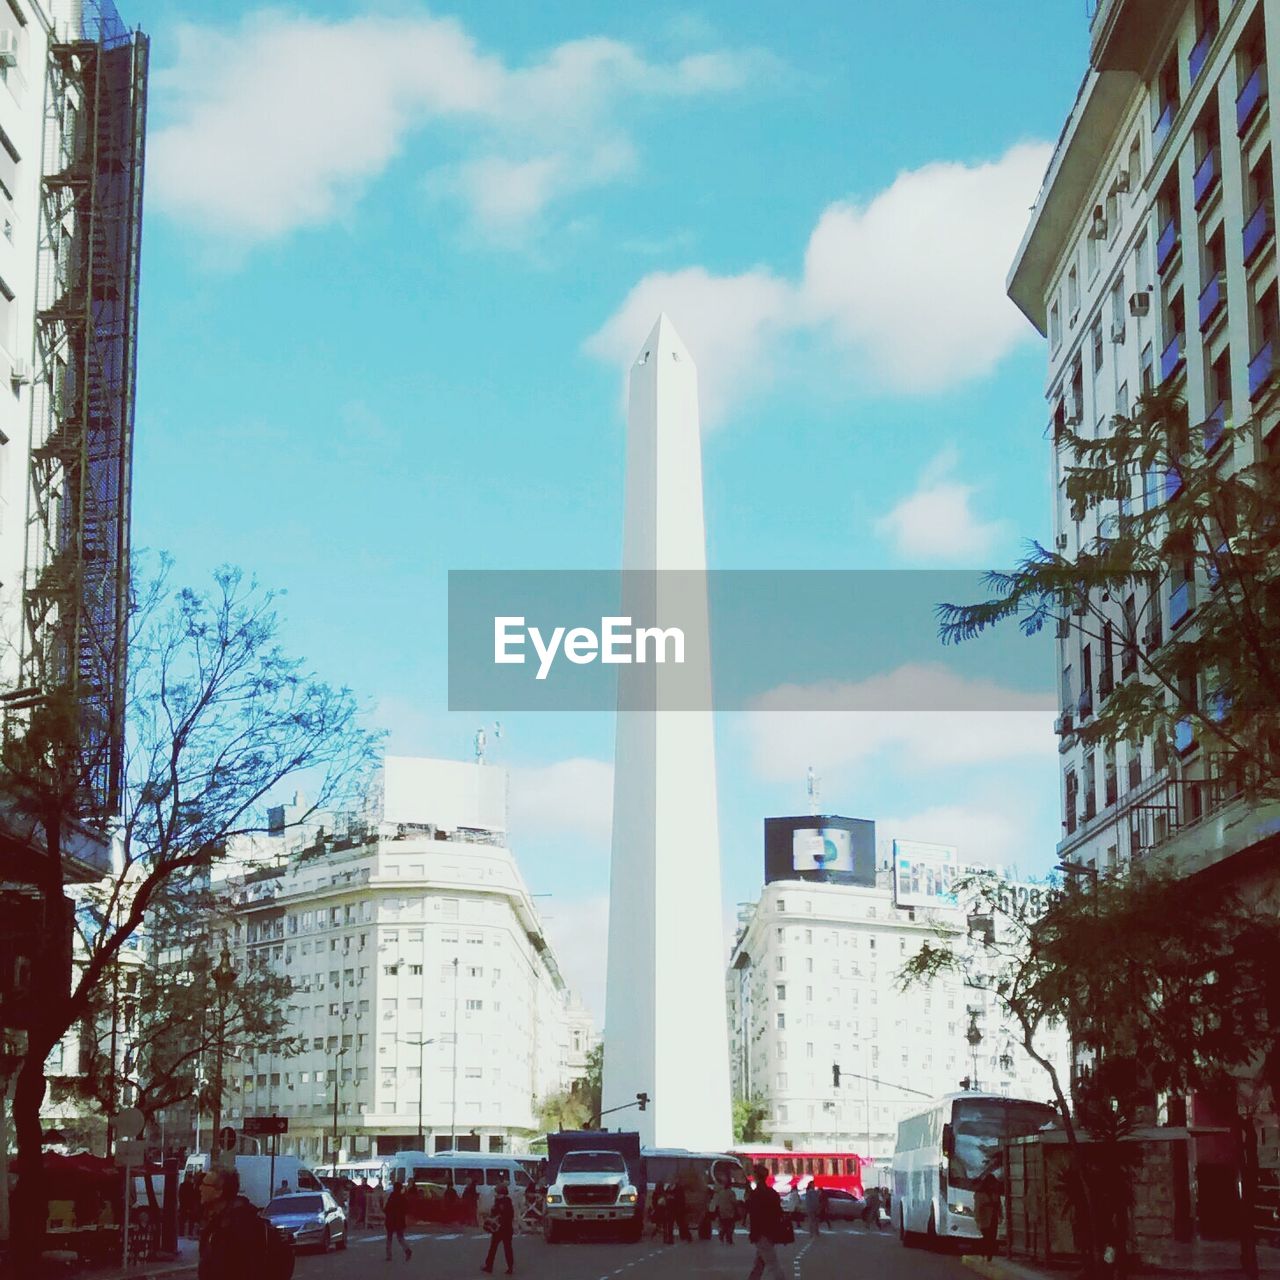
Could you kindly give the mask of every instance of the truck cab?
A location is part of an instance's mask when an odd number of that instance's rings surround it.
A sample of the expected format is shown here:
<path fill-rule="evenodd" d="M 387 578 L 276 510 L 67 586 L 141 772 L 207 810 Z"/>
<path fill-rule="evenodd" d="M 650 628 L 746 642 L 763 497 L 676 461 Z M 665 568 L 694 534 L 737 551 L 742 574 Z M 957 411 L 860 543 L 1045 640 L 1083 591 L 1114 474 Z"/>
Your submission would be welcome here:
<path fill-rule="evenodd" d="M 546 1193 L 543 1229 L 545 1239 L 551 1244 L 590 1224 L 620 1225 L 629 1238 L 639 1239 L 643 1225 L 643 1173 L 639 1156 L 638 1135 L 603 1133 L 548 1135 L 550 1177 Z"/>

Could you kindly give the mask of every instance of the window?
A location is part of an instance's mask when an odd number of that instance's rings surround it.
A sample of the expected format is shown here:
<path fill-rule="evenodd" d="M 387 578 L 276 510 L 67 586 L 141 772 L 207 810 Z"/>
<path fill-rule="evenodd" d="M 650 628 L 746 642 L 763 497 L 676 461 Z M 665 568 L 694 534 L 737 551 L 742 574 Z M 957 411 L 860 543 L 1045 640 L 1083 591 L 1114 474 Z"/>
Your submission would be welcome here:
<path fill-rule="evenodd" d="M 1086 259 L 1087 277 L 1091 282 L 1098 272 L 1100 256 L 1098 239 L 1090 234 L 1086 239 Z"/>
<path fill-rule="evenodd" d="M 465 1002 L 465 1008 L 467 1012 L 477 1012 L 483 1010 L 483 1001 L 479 999 L 467 999 Z"/>
<path fill-rule="evenodd" d="M 1134 137 L 1129 150 L 1127 170 L 1130 199 L 1136 199 L 1142 181 L 1142 161 L 1141 140 L 1140 135 Z"/>
<path fill-rule="evenodd" d="M 1091 333 L 1092 357 L 1092 370 L 1096 388 L 1096 380 L 1102 372 L 1104 355 L 1102 321 L 1099 319 L 1094 322 Z"/>
<path fill-rule="evenodd" d="M 785 962 L 785 956 L 779 955 L 776 958 L 776 970 L 779 972 L 784 972 L 786 967 Z"/>
<path fill-rule="evenodd" d="M 1052 350 L 1056 350 L 1061 345 L 1061 317 L 1059 303 L 1055 300 L 1051 305 L 1049 313 L 1049 338 Z"/>
<path fill-rule="evenodd" d="M 421 976 L 423 973 L 423 965 L 419 964 L 411 964 L 409 967 L 410 976 Z"/>
<path fill-rule="evenodd" d="M 1171 54 L 1159 73 L 1156 83 L 1156 118 L 1153 130 L 1153 143 L 1157 148 L 1163 141 L 1171 127 L 1180 105 L 1179 62 L 1176 48 Z"/>
<path fill-rule="evenodd" d="M 775 999 L 780 1002 L 785 1001 L 786 997 L 786 987 L 785 983 L 777 983 L 775 986 Z"/>
<path fill-rule="evenodd" d="M 775 1025 L 777 1030 L 784 1030 L 786 1026 L 785 1017 L 785 1013 L 781 1011 L 776 1013 Z"/>

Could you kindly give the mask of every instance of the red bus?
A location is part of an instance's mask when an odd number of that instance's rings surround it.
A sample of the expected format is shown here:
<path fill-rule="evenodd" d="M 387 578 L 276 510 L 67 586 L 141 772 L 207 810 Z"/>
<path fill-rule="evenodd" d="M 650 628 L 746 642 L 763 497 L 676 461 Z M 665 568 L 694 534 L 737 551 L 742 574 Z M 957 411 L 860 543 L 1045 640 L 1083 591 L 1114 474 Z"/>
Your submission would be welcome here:
<path fill-rule="evenodd" d="M 794 1151 L 782 1147 L 750 1144 L 733 1147 L 730 1153 L 740 1160 L 749 1173 L 757 1163 L 763 1163 L 770 1171 L 770 1182 L 782 1195 L 792 1189 L 803 1191 L 812 1180 L 820 1187 L 844 1190 L 858 1197 L 863 1195 L 862 1168 L 871 1161 L 851 1151 Z"/>

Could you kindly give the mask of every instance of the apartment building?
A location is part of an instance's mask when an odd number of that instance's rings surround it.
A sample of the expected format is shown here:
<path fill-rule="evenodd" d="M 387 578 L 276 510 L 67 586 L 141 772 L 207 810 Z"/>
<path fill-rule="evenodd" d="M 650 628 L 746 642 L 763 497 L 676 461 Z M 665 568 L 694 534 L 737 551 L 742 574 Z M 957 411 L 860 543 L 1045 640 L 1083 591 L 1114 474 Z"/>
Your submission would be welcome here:
<path fill-rule="evenodd" d="M 1070 425 L 1076 432 L 1103 434 L 1113 414 L 1128 413 L 1138 392 L 1165 385 L 1186 398 L 1192 423 L 1205 423 L 1204 449 L 1218 450 L 1221 423 L 1253 424 L 1252 449 L 1275 448 L 1280 365 L 1275 230 L 1275 122 L 1269 110 L 1269 85 L 1280 77 L 1280 5 L 1271 0 L 1105 0 L 1091 15 L 1091 63 L 1053 157 L 1008 282 L 1010 296 L 1049 342 L 1047 396 L 1051 435 Z M 1137 656 L 1119 637 L 1131 631 L 1142 646 L 1158 647 L 1191 613 L 1204 584 L 1192 573 L 1173 577 L 1157 598 L 1110 601 L 1115 623 L 1098 638 L 1070 625 L 1060 628 L 1062 832 L 1059 854 L 1072 866 L 1105 871 L 1158 850 L 1195 869 L 1259 850 L 1280 814 L 1233 799 L 1187 721 L 1169 744 L 1152 738 L 1128 747 L 1086 749 L 1074 732 L 1137 666 Z M 1150 509 L 1176 497 L 1177 478 L 1154 472 L 1135 479 L 1131 491 L 1075 520 L 1065 490 L 1066 450 L 1054 450 L 1057 549 L 1070 557 L 1094 544 L 1133 511 Z"/>
<path fill-rule="evenodd" d="M 289 1015 L 303 1052 L 286 1058 L 264 1055 L 243 1044 L 225 1073 L 224 1122 L 239 1127 L 248 1116 L 274 1114 L 290 1121 L 281 1149 L 314 1160 L 360 1157 L 419 1147 L 419 1133 L 428 1149 L 518 1150 L 539 1132 L 538 1102 L 583 1075 L 596 1035 L 590 1016 L 566 986 L 531 895 L 506 840 L 506 775 L 493 765 L 388 758 L 369 811 L 343 835 L 324 837 L 238 874 L 228 885 L 234 902 L 225 932 L 234 966 L 265 965 L 293 979 L 295 998 Z"/>
<path fill-rule="evenodd" d="M 897 905 L 891 872 L 881 868 L 875 887 L 779 879 L 765 885 L 759 901 L 743 906 L 727 975 L 732 1077 L 735 1098 L 765 1098 L 770 1109 L 766 1125 L 773 1141 L 801 1150 L 850 1149 L 881 1160 L 892 1156 L 899 1118 L 926 1100 L 957 1089 L 965 1076 L 986 1091 L 1044 1101 L 1052 1094 L 1044 1071 L 1031 1060 L 988 996 L 951 974 L 927 986 L 898 990 L 898 971 L 943 922 L 964 929 L 964 913 Z M 1057 1064 L 1068 1061 L 1065 1031 L 1043 1038 Z M 841 1066 L 841 1084 L 835 1088 L 832 1067 Z"/>

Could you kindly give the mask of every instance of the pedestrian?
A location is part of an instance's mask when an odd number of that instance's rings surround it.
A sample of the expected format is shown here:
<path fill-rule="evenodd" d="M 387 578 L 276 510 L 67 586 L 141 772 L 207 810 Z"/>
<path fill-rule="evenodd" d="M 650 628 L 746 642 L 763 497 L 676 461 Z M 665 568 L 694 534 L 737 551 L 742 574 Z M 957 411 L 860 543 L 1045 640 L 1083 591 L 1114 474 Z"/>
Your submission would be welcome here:
<path fill-rule="evenodd" d="M 715 1195 L 713 1203 L 719 1226 L 719 1238 L 722 1243 L 731 1245 L 734 1241 L 734 1230 L 737 1213 L 737 1201 L 730 1180 L 725 1177 Z"/>
<path fill-rule="evenodd" d="M 283 1196 L 291 1194 L 291 1186 L 287 1178 L 282 1178 L 280 1184 L 276 1190 L 275 1196 Z"/>
<path fill-rule="evenodd" d="M 673 1243 L 672 1210 L 671 1196 L 663 1182 L 659 1181 L 655 1186 L 651 1211 L 653 1220 L 664 1243 L 669 1244 Z"/>
<path fill-rule="evenodd" d="M 477 1179 L 473 1176 L 469 1180 L 461 1195 L 460 1212 L 462 1223 L 473 1227 L 479 1224 L 479 1189 Z"/>
<path fill-rule="evenodd" d="M 180 1231 L 185 1238 L 198 1234 L 199 1196 L 193 1172 L 188 1169 L 179 1187 L 178 1196 Z"/>
<path fill-rule="evenodd" d="M 818 1188 L 815 1182 L 811 1180 L 802 1196 L 808 1229 L 811 1237 L 816 1237 L 820 1229 L 819 1219 L 821 1196 Z"/>
<path fill-rule="evenodd" d="M 350 1198 L 351 1218 L 354 1225 L 362 1227 L 366 1225 L 366 1206 L 367 1200 L 365 1183 L 363 1179 L 356 1179 L 351 1189 Z"/>
<path fill-rule="evenodd" d="M 879 1228 L 880 1189 L 874 1186 L 866 1189 L 860 1217 L 864 1230 L 869 1231 L 873 1223 Z"/>
<path fill-rule="evenodd" d="M 489 1220 L 490 1240 L 485 1262 L 481 1269 L 486 1272 L 491 1272 L 500 1243 L 503 1248 L 506 1264 L 506 1274 L 512 1274 L 514 1265 L 513 1249 L 514 1207 L 506 1183 L 501 1181 L 496 1188 L 492 1214 Z"/>
<path fill-rule="evenodd" d="M 386 1243 L 385 1259 L 391 1261 L 393 1239 L 397 1239 L 403 1249 L 405 1261 L 409 1261 L 412 1256 L 412 1250 L 405 1237 L 405 1231 L 407 1224 L 407 1200 L 403 1183 L 397 1183 L 393 1187 L 384 1207 L 384 1220 Z"/>
<path fill-rule="evenodd" d="M 777 1257 L 776 1248 L 780 1244 L 793 1242 L 794 1233 L 783 1212 L 781 1201 L 776 1191 L 767 1185 L 769 1171 L 765 1165 L 757 1164 L 755 1168 L 755 1185 L 747 1198 L 747 1212 L 749 1223 L 749 1239 L 755 1246 L 755 1260 L 748 1280 L 760 1280 L 767 1270 L 774 1280 L 787 1280 Z"/>
<path fill-rule="evenodd" d="M 244 1280 L 249 1276 L 266 1276 L 271 1274 L 268 1255 L 268 1237 L 256 1208 L 241 1194 L 238 1174 L 234 1170 L 214 1169 L 207 1173 L 200 1186 L 204 1225 L 200 1235 L 198 1273 L 199 1280 Z"/>
<path fill-rule="evenodd" d="M 830 1215 L 830 1198 L 827 1187 L 820 1187 L 819 1192 L 819 1221 L 821 1225 L 826 1227 L 828 1231 L 832 1230 L 832 1221 Z"/>
<path fill-rule="evenodd" d="M 974 1202 L 975 1222 L 981 1232 L 983 1255 L 988 1260 L 993 1258 L 1001 1215 L 1002 1201 L 1002 1186 L 994 1171 L 989 1169 L 980 1179 L 975 1189 Z"/>
<path fill-rule="evenodd" d="M 687 1193 L 684 1184 L 676 1180 L 670 1194 L 671 1216 L 674 1229 L 678 1231 L 679 1237 L 683 1242 L 693 1242 L 688 1222 L 688 1206 Z"/>

